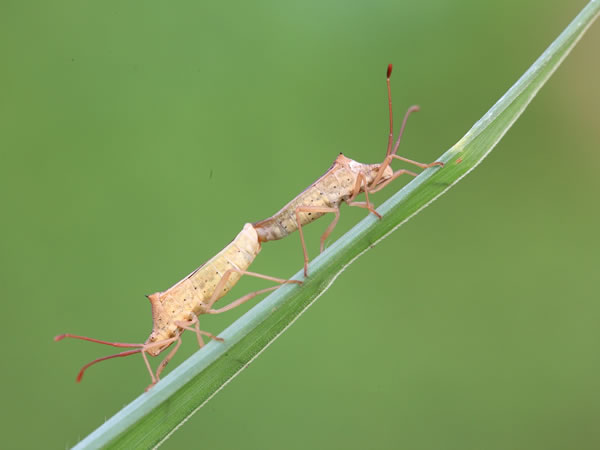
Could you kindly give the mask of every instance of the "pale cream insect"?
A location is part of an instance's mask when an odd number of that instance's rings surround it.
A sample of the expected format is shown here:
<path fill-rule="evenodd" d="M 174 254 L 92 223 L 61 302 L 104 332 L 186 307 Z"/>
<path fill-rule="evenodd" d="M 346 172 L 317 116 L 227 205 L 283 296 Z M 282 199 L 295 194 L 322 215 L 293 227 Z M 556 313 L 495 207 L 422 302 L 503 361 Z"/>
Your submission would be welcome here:
<path fill-rule="evenodd" d="M 109 342 L 71 334 L 63 334 L 55 337 L 56 341 L 69 337 L 119 347 L 136 349 L 97 359 L 83 366 L 78 375 L 77 381 L 81 380 L 84 372 L 88 367 L 98 362 L 116 357 L 128 356 L 135 353 L 141 353 L 152 380 L 151 387 L 159 380 L 161 372 L 179 348 L 183 331 L 190 330 L 196 333 L 200 348 L 204 345 L 202 334 L 218 341 L 222 339 L 200 329 L 197 315 L 203 314 L 218 314 L 229 310 L 260 294 L 277 289 L 279 285 L 250 293 L 219 309 L 213 309 L 213 305 L 230 290 L 238 282 L 243 274 L 280 283 L 302 283 L 296 280 L 286 280 L 246 271 L 262 248 L 255 228 L 250 224 L 245 224 L 242 230 L 233 241 L 215 256 L 169 289 L 148 296 L 152 307 L 153 329 L 145 344 L 136 344 Z M 157 356 L 175 342 L 175 346 L 159 365 L 155 374 L 150 365 L 146 355 Z"/>
<path fill-rule="evenodd" d="M 328 213 L 332 213 L 336 216 L 320 238 L 320 252 L 324 250 L 324 242 L 338 222 L 340 213 L 339 208 L 342 203 L 367 209 L 381 219 L 367 195 L 379 191 L 396 178 L 405 173 L 416 177 L 416 173 L 403 169 L 394 172 L 390 166 L 393 159 L 398 159 L 424 169 L 435 166 L 443 166 L 442 162 L 424 164 L 396 155 L 408 117 L 413 112 L 418 111 L 418 106 L 413 106 L 407 110 L 396 142 L 393 148 L 393 123 L 390 81 L 392 66 L 388 66 L 387 78 L 390 121 L 390 132 L 386 157 L 381 164 L 363 164 L 346 157 L 341 153 L 327 172 L 270 218 L 254 223 L 260 242 L 282 239 L 295 230 L 299 231 L 304 257 L 304 275 L 308 277 L 308 254 L 305 243 L 302 226 L 310 223 Z M 366 202 L 358 202 L 354 200 L 361 191 L 365 193 Z"/>

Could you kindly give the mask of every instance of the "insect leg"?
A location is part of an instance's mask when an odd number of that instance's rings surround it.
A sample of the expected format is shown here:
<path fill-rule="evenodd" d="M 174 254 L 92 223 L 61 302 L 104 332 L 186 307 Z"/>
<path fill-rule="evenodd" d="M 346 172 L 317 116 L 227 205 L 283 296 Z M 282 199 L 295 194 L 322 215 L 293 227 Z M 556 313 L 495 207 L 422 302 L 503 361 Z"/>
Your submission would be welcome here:
<path fill-rule="evenodd" d="M 374 187 L 378 184 L 380 179 L 381 179 L 386 168 L 391 164 L 392 158 L 391 156 L 386 156 L 386 157 L 380 166 L 378 171 L 372 183 L 371 183 Z"/>
<path fill-rule="evenodd" d="M 324 241 L 334 229 L 339 219 L 340 212 L 339 211 L 339 207 L 335 207 L 303 206 L 298 206 L 295 211 L 296 220 L 303 250 L 304 258 L 304 274 L 306 278 L 308 276 L 308 272 L 307 268 L 309 259 L 301 224 L 299 212 L 315 212 L 326 213 L 330 212 L 336 214 L 333 220 L 321 237 L 320 244 L 320 250 L 322 253 L 324 246 Z"/>
<path fill-rule="evenodd" d="M 219 314 L 226 311 L 230 310 L 259 295 L 263 293 L 269 292 L 279 288 L 281 286 L 275 286 L 263 289 L 248 294 L 232 302 L 226 306 L 222 308 L 218 309 L 212 309 L 206 312 L 209 314 Z"/>
<path fill-rule="evenodd" d="M 146 353 L 143 349 L 141 352 L 146 366 L 150 374 L 152 381 L 152 382 L 146 389 L 146 391 L 156 384 L 157 381 L 153 371 L 148 360 Z"/>
<path fill-rule="evenodd" d="M 195 327 L 193 328 L 189 326 L 195 322 L 193 320 L 189 322 L 178 321 L 174 322 L 177 326 L 185 330 L 193 331 L 197 336 L 198 343 L 200 348 L 201 348 L 205 345 L 202 336 L 203 332 L 199 328 L 199 323 L 196 316 L 194 315 L 196 318 L 195 323 Z M 216 339 L 222 340 L 222 339 L 212 336 Z"/>
<path fill-rule="evenodd" d="M 180 335 L 178 336 L 177 337 L 177 341 L 175 346 L 163 360 L 159 365 L 156 372 L 156 382 L 160 379 L 160 375 L 161 373 L 169 362 L 173 357 L 178 350 L 182 342 Z M 149 386 L 149 388 L 154 384 L 155 384 L 155 382 Z"/>
<path fill-rule="evenodd" d="M 141 349 L 142 356 L 144 360 L 146 366 L 151 376 L 152 382 L 146 389 L 147 391 L 156 384 L 158 380 L 155 376 L 147 357 L 147 350 L 156 346 L 169 345 L 175 340 L 180 339 L 178 335 L 176 337 L 143 345 Z M 175 350 L 176 350 L 179 345 L 178 343 Z"/>
<path fill-rule="evenodd" d="M 236 272 L 243 276 L 246 275 L 271 281 L 281 284 L 293 283 L 302 284 L 302 282 L 298 280 L 287 280 L 242 270 L 237 268 L 233 268 L 226 271 L 216 288 L 207 307 L 206 313 L 211 314 L 218 314 L 234 308 L 256 296 L 279 288 L 281 286 L 275 286 L 250 293 L 222 308 L 216 310 L 212 309 L 213 304 L 218 300 L 217 294 L 221 292 L 227 280 L 231 275 L 232 273 Z"/>
<path fill-rule="evenodd" d="M 414 177 L 418 176 L 417 175 L 416 173 L 403 169 L 401 169 L 394 173 L 389 179 L 377 186 L 369 189 L 369 192 L 373 193 L 377 192 L 385 187 L 385 186 L 398 177 L 404 174 L 408 174 Z"/>
<path fill-rule="evenodd" d="M 282 284 L 291 284 L 293 283 L 298 284 L 302 284 L 302 281 L 298 280 L 291 280 L 278 278 L 257 273 L 248 271 L 244 271 L 239 269 L 233 269 L 242 275 L 246 275 L 251 276 L 258 278 L 276 282 Z"/>
<path fill-rule="evenodd" d="M 193 318 L 188 322 L 178 321 L 174 324 L 183 329 L 195 332 L 197 336 L 199 346 L 201 349 L 204 345 L 204 342 L 202 338 L 202 334 L 214 340 L 223 342 L 223 339 L 216 336 L 206 331 L 200 330 L 198 317 L 192 314 Z M 191 327 L 192 324 L 195 324 L 194 328 Z"/>
<path fill-rule="evenodd" d="M 392 158 L 398 159 L 405 162 L 409 163 L 424 169 L 429 168 L 435 166 L 444 166 L 444 162 L 436 161 L 429 164 L 420 163 L 409 159 L 404 157 L 399 156 L 393 153 Z"/>
<path fill-rule="evenodd" d="M 350 206 L 355 206 L 368 209 L 372 213 L 381 219 L 381 215 L 375 211 L 374 207 L 370 201 L 368 195 L 368 187 L 366 183 L 366 179 L 362 173 L 359 173 L 357 178 L 353 192 L 349 199 L 345 202 Z M 365 194 L 366 202 L 355 202 L 354 198 L 359 194 L 361 185 L 364 185 L 364 190 Z"/>

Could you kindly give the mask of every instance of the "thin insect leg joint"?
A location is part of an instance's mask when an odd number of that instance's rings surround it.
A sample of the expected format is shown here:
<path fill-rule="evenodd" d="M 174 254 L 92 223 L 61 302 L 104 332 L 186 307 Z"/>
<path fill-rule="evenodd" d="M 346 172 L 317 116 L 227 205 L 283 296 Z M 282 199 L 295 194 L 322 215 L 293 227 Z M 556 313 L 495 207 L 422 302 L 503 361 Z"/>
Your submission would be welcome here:
<path fill-rule="evenodd" d="M 204 342 L 202 338 L 203 335 L 220 342 L 224 342 L 224 339 L 216 336 L 206 331 L 200 330 L 199 325 L 199 318 L 192 313 L 191 316 L 192 317 L 188 322 L 182 321 L 176 321 L 175 324 L 179 327 L 183 329 L 191 331 L 195 333 L 197 337 L 199 346 L 201 349 L 204 345 Z M 192 329 L 192 325 L 194 326 Z"/>
<path fill-rule="evenodd" d="M 321 237 L 320 242 L 320 252 L 323 252 L 324 248 L 324 243 L 326 239 L 336 226 L 340 216 L 339 207 L 313 206 L 300 206 L 295 209 L 295 216 L 303 250 L 304 260 L 304 276 L 308 277 L 308 261 L 309 261 L 307 249 L 302 228 L 302 221 L 299 214 L 301 212 L 306 212 L 310 213 L 314 212 L 319 213 L 333 213 L 336 215 Z"/>
<path fill-rule="evenodd" d="M 274 290 L 280 287 L 281 284 L 288 284 L 293 283 L 298 284 L 302 284 L 302 281 L 296 280 L 287 280 L 247 271 L 236 268 L 232 268 L 227 270 L 215 288 L 215 292 L 209 302 L 205 306 L 205 313 L 210 314 L 218 314 L 230 310 L 255 297 L 260 294 Z M 279 283 L 279 285 L 253 292 L 246 295 L 232 302 L 228 305 L 222 308 L 216 310 L 211 308 L 216 301 L 215 296 L 223 289 L 229 278 L 234 273 L 238 273 L 242 276 L 246 275 Z"/>

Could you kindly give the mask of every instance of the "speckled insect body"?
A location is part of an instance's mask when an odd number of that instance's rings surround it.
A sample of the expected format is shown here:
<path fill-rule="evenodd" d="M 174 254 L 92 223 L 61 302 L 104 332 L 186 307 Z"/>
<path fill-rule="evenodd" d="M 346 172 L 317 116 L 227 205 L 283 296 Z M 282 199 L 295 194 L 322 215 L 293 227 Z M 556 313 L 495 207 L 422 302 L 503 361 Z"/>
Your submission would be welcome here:
<path fill-rule="evenodd" d="M 227 311 L 260 294 L 277 289 L 282 283 L 302 283 L 295 280 L 286 280 L 246 271 L 262 248 L 255 228 L 250 224 L 245 224 L 243 229 L 232 242 L 211 259 L 180 281 L 165 291 L 155 293 L 148 296 L 152 307 L 153 329 L 145 344 L 132 344 L 106 341 L 70 334 L 55 336 L 57 341 L 69 337 L 124 348 L 136 348 L 124 352 L 96 359 L 82 367 L 76 380 L 81 381 L 84 372 L 89 366 L 108 359 L 141 353 L 152 380 L 151 387 L 159 380 L 162 371 L 181 345 L 181 335 L 186 329 L 196 333 L 200 348 L 204 345 L 202 336 L 207 336 L 215 340 L 223 340 L 200 329 L 197 315 L 205 314 L 216 314 Z M 231 290 L 243 275 L 247 275 L 276 282 L 278 285 L 250 293 L 219 309 L 213 309 L 213 305 Z M 157 356 L 174 343 L 175 346 L 158 366 L 156 373 L 152 370 L 146 355 Z"/>
<path fill-rule="evenodd" d="M 302 230 L 302 226 L 306 225 L 328 213 L 332 213 L 336 216 L 320 238 L 320 252 L 324 250 L 324 242 L 337 224 L 340 205 L 344 202 L 350 206 L 363 207 L 381 219 L 369 199 L 369 193 L 375 193 L 399 176 L 405 174 L 417 176 L 414 172 L 403 169 L 394 172 L 391 167 L 392 159 L 398 159 L 424 169 L 435 166 L 444 166 L 440 161 L 429 164 L 424 164 L 396 155 L 408 116 L 419 109 L 416 105 L 409 108 L 405 115 L 397 140 L 393 148 L 393 125 L 390 80 L 392 66 L 388 65 L 387 75 L 390 121 L 390 131 L 386 156 L 381 164 L 363 164 L 346 157 L 341 153 L 327 172 L 273 216 L 253 224 L 257 231 L 260 243 L 280 239 L 295 231 L 299 231 L 304 257 L 304 274 L 308 277 L 308 255 Z M 359 193 L 364 193 L 366 202 L 358 202 L 354 200 Z"/>
<path fill-rule="evenodd" d="M 259 240 L 263 242 L 281 239 L 294 232 L 300 227 L 308 224 L 323 216 L 328 212 L 304 210 L 303 207 L 332 208 L 337 209 L 342 202 L 352 202 L 354 192 L 359 176 L 364 177 L 365 182 L 368 186 L 375 178 L 380 168 L 380 164 L 363 164 L 346 157 L 341 153 L 327 172 L 270 218 L 253 224 L 257 231 Z M 389 167 L 382 177 L 382 182 L 388 179 L 394 174 Z"/>
<path fill-rule="evenodd" d="M 363 164 L 346 157 L 340 153 L 328 171 L 278 212 L 269 218 L 253 224 L 258 234 L 259 241 L 264 242 L 281 239 L 298 230 L 300 235 L 304 256 L 304 273 L 308 276 L 308 256 L 303 234 L 302 227 L 329 213 L 335 213 L 333 221 L 321 237 L 320 250 L 323 251 L 325 240 L 334 228 L 339 218 L 339 207 L 344 202 L 350 206 L 356 206 L 365 208 L 380 217 L 368 199 L 368 192 L 373 191 L 374 183 L 377 179 L 377 185 L 382 185 L 393 178 L 395 174 L 389 165 L 377 164 Z M 357 195 L 362 192 L 367 195 L 366 202 L 358 202 L 354 201 Z M 407 171 L 401 173 L 413 173 Z"/>
<path fill-rule="evenodd" d="M 232 242 L 211 259 L 180 281 L 165 291 L 147 295 L 152 307 L 153 329 L 146 343 L 165 341 L 175 336 L 182 331 L 178 324 L 185 322 L 194 322 L 193 316 L 209 313 L 213 304 L 221 298 L 238 282 L 242 275 L 254 260 L 261 250 L 256 231 L 251 224 L 246 224 L 243 229 Z M 160 353 L 162 347 L 154 347 L 148 350 L 149 355 L 155 356 Z M 230 274 L 224 283 L 222 281 L 227 273 Z"/>

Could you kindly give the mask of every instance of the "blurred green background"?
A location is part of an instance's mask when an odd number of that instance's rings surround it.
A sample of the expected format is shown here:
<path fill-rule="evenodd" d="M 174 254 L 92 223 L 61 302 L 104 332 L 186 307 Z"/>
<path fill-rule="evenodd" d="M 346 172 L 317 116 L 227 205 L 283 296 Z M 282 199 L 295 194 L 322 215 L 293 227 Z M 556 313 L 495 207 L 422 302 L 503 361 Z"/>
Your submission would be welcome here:
<path fill-rule="evenodd" d="M 587 2 L 550 0 L 483 2 L 471 0 L 396 1 L 210 2 L 184 1 L 22 2 L 3 0 L 0 9 L 1 91 L 0 132 L 2 336 L 1 427 L 3 448 L 62 448 L 73 445 L 142 392 L 149 379 L 140 357 L 105 362 L 91 369 L 79 386 L 74 379 L 82 363 L 111 352 L 110 348 L 77 341 L 52 342 L 53 335 L 68 332 L 127 342 L 143 342 L 151 330 L 150 306 L 143 295 L 167 288 L 225 246 L 246 223 L 270 216 L 327 169 L 339 151 L 361 162 L 379 162 L 384 156 L 388 125 L 385 83 L 386 64 L 394 63 L 393 89 L 397 122 L 408 105 L 418 103 L 423 110 L 411 119 L 400 153 L 427 163 L 455 143 L 519 77 Z M 349 268 L 326 294 L 294 326 L 174 435 L 162 448 L 251 449 L 597 449 L 600 445 L 599 254 L 600 24 L 595 24 L 488 159 L 458 186 Z M 302 267 L 299 236 L 266 245 L 251 270 L 286 278 Z M 243 311 L 202 319 L 203 328 L 218 333 Z M 360 220 L 365 211 L 344 207 L 335 237 Z M 313 257 L 326 220 L 306 229 Z M 170 369 L 196 350 L 195 338 L 189 335 Z M 235 290 L 239 296 L 266 283 L 244 279 Z M 373 198 L 378 205 L 404 183 L 399 181 Z"/>

